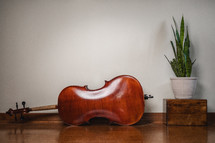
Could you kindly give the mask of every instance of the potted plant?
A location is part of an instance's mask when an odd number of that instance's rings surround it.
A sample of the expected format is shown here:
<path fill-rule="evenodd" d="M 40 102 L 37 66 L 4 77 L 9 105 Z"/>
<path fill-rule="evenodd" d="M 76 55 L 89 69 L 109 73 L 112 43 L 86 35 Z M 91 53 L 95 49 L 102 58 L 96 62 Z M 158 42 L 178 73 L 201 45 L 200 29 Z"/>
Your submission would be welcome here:
<path fill-rule="evenodd" d="M 187 25 L 185 30 L 184 17 L 182 16 L 180 27 L 180 33 L 179 33 L 175 19 L 173 18 L 175 29 L 172 27 L 173 32 L 175 41 L 175 46 L 173 42 L 174 41 L 170 41 L 173 50 L 174 56 L 175 57 L 171 60 L 168 59 L 166 55 L 165 56 L 171 67 L 176 76 L 177 77 L 171 78 L 170 77 L 171 81 L 172 87 L 175 98 L 182 99 L 188 99 L 193 97 L 196 87 L 197 82 L 197 78 L 195 77 L 191 77 L 192 69 L 192 67 L 196 60 L 192 61 L 194 62 L 191 61 L 189 47 L 190 49 L 190 42 L 188 30 L 188 26 Z"/>

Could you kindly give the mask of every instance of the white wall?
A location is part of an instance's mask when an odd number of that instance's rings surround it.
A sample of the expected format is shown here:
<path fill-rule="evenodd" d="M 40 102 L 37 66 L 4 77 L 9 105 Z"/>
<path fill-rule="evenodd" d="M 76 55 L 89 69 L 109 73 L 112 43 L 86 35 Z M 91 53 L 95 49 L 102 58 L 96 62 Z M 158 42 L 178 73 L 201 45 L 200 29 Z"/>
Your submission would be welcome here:
<path fill-rule="evenodd" d="M 138 79 L 142 85 L 145 92 L 154 96 L 154 99 L 146 101 L 146 112 L 163 112 L 163 98 L 174 98 L 171 88 L 169 78 L 174 76 L 169 64 L 164 57 L 165 53 L 169 58 L 173 57 L 171 46 L 169 41 L 173 39 L 173 35 L 171 30 L 172 16 L 179 22 L 183 13 L 185 20 L 188 25 L 192 44 L 192 53 L 193 59 L 197 59 L 194 68 L 193 76 L 199 76 L 196 98 L 201 98 L 208 99 L 208 112 L 215 112 L 215 87 L 215 75 L 214 77 L 215 67 L 214 61 L 215 53 L 215 1 L 211 0 L 119 0 L 0 0 L 0 112 L 5 112 L 10 107 L 15 107 L 15 102 L 25 100 L 28 106 L 35 106 L 51 104 L 57 104 L 57 99 L 60 92 L 63 88 L 69 85 L 87 85 L 92 89 L 97 89 L 104 85 L 104 80 L 109 80 L 119 75 L 124 74 L 132 75 Z"/>

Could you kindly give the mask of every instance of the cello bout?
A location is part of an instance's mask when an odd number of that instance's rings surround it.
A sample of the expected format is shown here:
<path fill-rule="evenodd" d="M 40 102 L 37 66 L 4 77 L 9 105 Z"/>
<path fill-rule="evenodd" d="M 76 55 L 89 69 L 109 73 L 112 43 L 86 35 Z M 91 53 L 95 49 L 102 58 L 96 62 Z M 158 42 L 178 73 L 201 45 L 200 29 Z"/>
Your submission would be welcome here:
<path fill-rule="evenodd" d="M 123 125 L 129 125 L 134 124 L 140 120 L 144 112 L 144 94 L 141 86 L 137 79 L 131 76 L 122 75 L 115 78 L 109 81 L 105 80 L 105 84 L 102 88 L 95 90 L 89 90 L 87 86 L 82 87 L 78 86 L 70 86 L 63 89 L 58 98 L 58 108 L 59 114 L 61 118 L 65 123 L 75 125 L 79 125 L 87 122 L 91 119 L 95 117 L 101 117 L 109 119 L 111 123 L 112 122 Z"/>

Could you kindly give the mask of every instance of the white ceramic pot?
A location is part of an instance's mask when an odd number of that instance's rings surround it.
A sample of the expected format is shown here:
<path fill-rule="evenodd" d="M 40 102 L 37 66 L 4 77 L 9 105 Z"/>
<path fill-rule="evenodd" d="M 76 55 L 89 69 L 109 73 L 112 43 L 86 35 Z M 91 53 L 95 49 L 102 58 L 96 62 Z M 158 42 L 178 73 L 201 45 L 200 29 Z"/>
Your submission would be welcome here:
<path fill-rule="evenodd" d="M 177 77 L 173 78 L 169 78 L 171 79 L 171 83 L 174 95 L 176 99 L 188 99 L 192 98 L 195 93 L 197 81 L 197 78 L 195 77 Z"/>

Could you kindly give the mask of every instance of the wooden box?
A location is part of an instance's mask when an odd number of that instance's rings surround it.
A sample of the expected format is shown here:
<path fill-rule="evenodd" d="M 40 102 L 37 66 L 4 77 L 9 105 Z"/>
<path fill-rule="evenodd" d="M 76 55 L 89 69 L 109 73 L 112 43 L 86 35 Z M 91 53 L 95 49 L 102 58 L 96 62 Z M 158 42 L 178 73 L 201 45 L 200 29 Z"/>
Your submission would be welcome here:
<path fill-rule="evenodd" d="M 164 105 L 165 115 L 164 119 L 166 124 L 169 125 L 207 125 L 207 100 L 203 99 L 164 99 Z"/>

